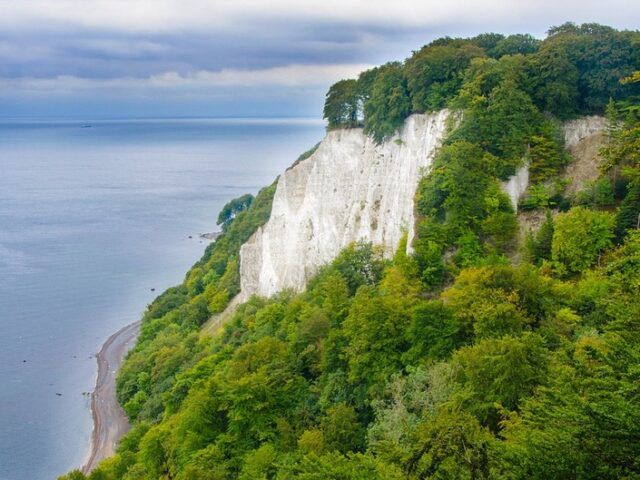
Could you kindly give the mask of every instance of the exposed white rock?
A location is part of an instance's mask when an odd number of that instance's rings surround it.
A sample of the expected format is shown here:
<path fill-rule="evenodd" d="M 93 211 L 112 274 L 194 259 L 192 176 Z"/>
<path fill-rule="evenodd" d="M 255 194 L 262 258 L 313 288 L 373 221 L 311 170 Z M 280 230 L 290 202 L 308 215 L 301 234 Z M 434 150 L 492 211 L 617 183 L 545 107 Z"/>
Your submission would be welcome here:
<path fill-rule="evenodd" d="M 511 176 L 507 181 L 501 183 L 501 186 L 504 192 L 508 194 L 511 200 L 513 207 L 517 211 L 518 202 L 520 198 L 526 190 L 529 184 L 529 167 L 526 163 L 518 169 L 515 175 Z"/>
<path fill-rule="evenodd" d="M 607 123 L 606 119 L 600 116 L 588 116 L 573 120 L 565 123 L 563 127 L 564 131 L 566 148 L 570 148 L 576 146 L 581 141 L 595 134 L 601 133 L 605 128 Z"/>
<path fill-rule="evenodd" d="M 241 300 L 253 294 L 268 296 L 287 288 L 300 291 L 320 266 L 330 261 L 351 242 L 363 240 L 384 246 L 387 255 L 396 250 L 405 228 L 411 241 L 414 233 L 414 195 L 420 177 L 430 165 L 444 134 L 447 110 L 432 114 L 411 116 L 407 119 L 401 133 L 378 146 L 359 129 L 346 129 L 329 132 L 313 155 L 283 173 L 279 179 L 269 221 L 254 234 L 240 249 Z"/>
<path fill-rule="evenodd" d="M 573 197 L 591 182 L 596 180 L 600 175 L 600 162 L 599 151 L 605 140 L 604 134 L 608 122 L 605 118 L 597 116 L 588 116 L 568 122 L 564 125 L 565 143 L 573 159 L 563 174 L 563 178 L 569 181 L 566 192 L 569 197 Z"/>
<path fill-rule="evenodd" d="M 430 166 L 436 149 L 442 142 L 448 111 L 427 115 L 413 115 L 407 119 L 401 133 L 380 145 L 376 144 L 359 129 L 348 129 L 329 132 L 313 155 L 284 172 L 278 182 L 270 218 L 240 249 L 241 293 L 236 300 L 243 301 L 253 294 L 269 296 L 288 287 L 300 292 L 321 265 L 330 261 L 351 242 L 362 240 L 384 246 L 387 256 L 396 250 L 404 229 L 412 240 L 414 233 L 414 194 L 420 177 Z M 590 116 L 567 122 L 564 127 L 566 145 L 573 153 L 576 147 L 601 134 L 606 125 L 604 117 Z M 509 196 L 515 208 L 529 184 L 529 167 L 525 164 L 501 186 Z"/>
<path fill-rule="evenodd" d="M 606 126 L 606 119 L 599 116 L 588 116 L 566 122 L 563 126 L 566 147 L 574 157 L 574 161 L 568 168 L 565 176 L 572 179 L 573 183 L 568 187 L 568 192 L 572 193 L 576 188 L 580 188 L 585 183 L 580 178 L 595 179 L 599 173 L 597 166 L 597 150 L 601 144 L 602 140 L 601 136 Z M 506 181 L 501 183 L 502 190 L 508 194 L 515 209 L 517 210 L 517 203 L 526 190 L 529 184 L 529 166 L 525 163 L 517 172 Z M 593 144 L 594 148 L 587 148 Z"/>

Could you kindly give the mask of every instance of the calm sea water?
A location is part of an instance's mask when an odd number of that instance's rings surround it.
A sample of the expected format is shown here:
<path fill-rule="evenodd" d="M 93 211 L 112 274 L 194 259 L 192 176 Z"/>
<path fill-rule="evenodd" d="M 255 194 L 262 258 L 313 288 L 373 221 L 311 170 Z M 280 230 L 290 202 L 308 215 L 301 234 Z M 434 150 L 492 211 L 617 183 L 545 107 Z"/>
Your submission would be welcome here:
<path fill-rule="evenodd" d="M 82 394 L 92 389 L 96 373 L 95 354 L 109 334 L 138 319 L 147 304 L 166 287 L 179 283 L 189 266 L 200 257 L 206 245 L 197 234 L 214 231 L 217 212 L 230 199 L 246 192 L 255 193 L 324 135 L 321 122 L 306 120 L 265 120 L 189 119 L 179 120 L 73 121 L 0 120 L 0 480 L 44 480 L 53 478 L 82 463 L 87 450 L 92 426 L 88 398 Z"/>

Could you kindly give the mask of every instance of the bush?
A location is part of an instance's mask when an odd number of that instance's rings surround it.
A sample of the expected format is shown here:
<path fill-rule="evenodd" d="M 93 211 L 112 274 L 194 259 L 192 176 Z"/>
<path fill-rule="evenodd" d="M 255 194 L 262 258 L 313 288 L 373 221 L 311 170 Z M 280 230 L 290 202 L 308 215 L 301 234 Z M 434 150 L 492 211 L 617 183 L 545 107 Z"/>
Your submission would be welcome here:
<path fill-rule="evenodd" d="M 580 273 L 595 264 L 602 252 L 612 246 L 614 218 L 610 213 L 593 211 L 582 207 L 576 207 L 565 213 L 561 213 L 556 217 L 552 245 L 552 259 L 559 274 L 569 274 Z"/>

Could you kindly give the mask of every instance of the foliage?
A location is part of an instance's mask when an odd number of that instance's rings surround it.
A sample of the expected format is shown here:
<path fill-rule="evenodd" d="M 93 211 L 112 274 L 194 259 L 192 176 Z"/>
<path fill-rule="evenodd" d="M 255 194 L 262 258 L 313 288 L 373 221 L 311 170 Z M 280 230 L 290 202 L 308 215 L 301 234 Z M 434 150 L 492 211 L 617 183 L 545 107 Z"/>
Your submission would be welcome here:
<path fill-rule="evenodd" d="M 369 134 L 378 144 L 391 135 L 404 123 L 404 119 L 409 115 L 411 108 L 405 75 L 401 65 L 397 63 L 390 63 L 380 68 L 372 84 L 370 96 L 364 105 L 364 131 Z"/>
<path fill-rule="evenodd" d="M 158 420 L 164 411 L 163 398 L 172 388 L 178 373 L 189 368 L 208 347 L 208 340 L 199 338 L 197 330 L 212 314 L 222 310 L 230 298 L 239 291 L 239 282 L 237 257 L 240 245 L 245 242 L 254 231 L 268 219 L 276 183 L 260 191 L 254 201 L 245 209 L 238 209 L 238 205 L 246 205 L 248 197 L 243 196 L 229 208 L 230 212 L 235 209 L 234 217 L 214 243 L 208 246 L 202 259 L 188 272 L 182 285 L 168 289 L 150 305 L 144 315 L 140 335 L 135 348 L 130 351 L 119 372 L 116 383 L 118 399 L 131 419 Z"/>
<path fill-rule="evenodd" d="M 559 273 L 576 273 L 583 272 L 597 261 L 601 253 L 612 246 L 614 219 L 611 215 L 605 212 L 598 212 L 589 210 L 582 207 L 576 207 L 566 213 L 559 214 L 556 218 L 552 246 L 552 258 Z"/>
<path fill-rule="evenodd" d="M 446 145 L 439 151 L 430 174 L 421 181 L 418 187 L 416 203 L 418 213 L 424 217 L 418 229 L 424 233 L 415 243 L 416 259 L 422 271 L 422 278 L 425 285 L 436 286 L 446 278 L 446 272 L 442 257 L 445 249 L 456 248 L 452 259 L 459 267 L 467 267 L 479 261 L 484 251 L 501 253 L 512 246 L 518 228 L 511 201 L 501 190 L 498 183 L 497 172 L 501 159 L 483 150 L 482 146 L 459 140 Z"/>
<path fill-rule="evenodd" d="M 372 258 L 372 250 L 365 244 L 350 246 L 345 255 L 323 268 L 304 294 L 283 293 L 267 300 L 254 298 L 239 308 L 225 330 L 192 366 L 178 374 L 173 393 L 188 385 L 180 403 L 166 409 L 163 420 L 154 425 L 139 423 L 121 443 L 116 456 L 104 462 L 88 477 L 92 480 L 126 478 L 310 478 L 492 478 L 503 475 L 562 478 L 572 471 L 583 471 L 585 478 L 616 478 L 640 473 L 640 460 L 633 446 L 640 414 L 632 399 L 637 393 L 637 377 L 640 306 L 640 237 L 631 232 L 624 246 L 606 255 L 600 266 L 569 285 L 548 277 L 532 266 L 489 265 L 461 271 L 454 284 L 430 301 L 420 297 L 421 285 L 403 247 L 381 274 L 362 281 L 353 293 L 342 274 L 350 259 Z M 575 207 L 565 217 L 583 215 L 581 207 Z M 555 462 L 546 461 L 551 451 Z"/>
<path fill-rule="evenodd" d="M 77 470 L 61 478 L 68 480 L 350 479 L 635 478 L 640 476 L 639 438 L 640 236 L 633 223 L 640 207 L 633 81 L 617 82 L 637 68 L 637 32 L 618 32 L 605 26 L 566 24 L 552 29 L 543 43 L 526 36 L 480 35 L 471 39 L 441 38 L 414 54 L 405 64 L 387 64 L 331 88 L 327 101 L 329 128 L 354 125 L 364 104 L 364 128 L 378 142 L 395 132 L 408 113 L 449 105 L 462 111 L 416 191 L 416 235 L 409 255 L 406 234 L 392 259 L 384 259 L 380 248 L 361 242 L 350 245 L 310 280 L 304 293 L 282 292 L 268 299 L 253 297 L 239 307 L 215 339 L 200 334 L 199 326 L 238 292 L 238 252 L 241 244 L 269 217 L 275 184 L 261 191 L 250 206 L 224 216 L 233 219 L 178 286 L 165 291 L 146 310 L 138 343 L 127 358 L 117 380 L 119 399 L 135 425 L 118 446 L 116 455 L 102 462 L 87 478 Z M 603 172 L 583 206 L 561 205 L 562 185 L 552 180 L 567 163 L 560 134 L 548 111 L 559 117 L 601 110 L 605 96 L 613 98 Z M 535 183 L 522 204 L 546 209 L 546 221 L 526 240 L 527 258 L 512 266 L 509 256 L 516 251 L 517 220 L 511 201 L 499 185 L 527 160 Z"/>
<path fill-rule="evenodd" d="M 448 101 L 456 95 L 460 87 L 463 73 L 473 58 L 484 56 L 484 50 L 470 43 L 459 45 L 429 45 L 414 53 L 405 63 L 404 68 L 411 100 L 411 111 L 416 112 L 422 112 L 431 111 L 445 107 Z"/>
<path fill-rule="evenodd" d="M 550 35 L 543 43 L 538 53 L 532 56 L 532 71 L 540 72 L 533 84 L 534 96 L 541 107 L 563 118 L 573 115 L 577 112 L 584 113 L 603 112 L 610 98 L 621 99 L 633 94 L 634 86 L 621 84 L 620 79 L 629 75 L 636 69 L 640 59 L 633 41 L 637 41 L 637 32 L 619 32 L 609 27 L 593 24 L 585 24 L 578 26 L 569 23 L 549 30 Z"/>
<path fill-rule="evenodd" d="M 324 113 L 329 128 L 364 126 L 366 131 L 378 143 L 394 133 L 409 114 L 427 112 L 453 105 L 459 107 L 460 96 L 469 101 L 490 101 L 489 92 L 501 81 L 516 82 L 498 93 L 493 100 L 500 116 L 518 118 L 522 110 L 530 109 L 532 101 L 540 111 L 549 112 L 561 119 L 571 118 L 579 114 L 602 113 L 611 98 L 624 103 L 640 96 L 640 83 L 636 79 L 640 64 L 638 49 L 640 34 L 636 31 L 621 31 L 595 24 L 565 24 L 550 29 L 548 37 L 541 41 L 527 34 L 502 35 L 494 33 L 482 34 L 469 39 L 447 38 L 438 39 L 416 51 L 402 63 L 394 62 L 363 72 L 356 80 L 342 80 L 331 86 L 327 94 Z M 504 141 L 524 147 L 515 134 L 532 135 L 529 130 L 518 124 L 513 126 L 507 121 Z M 539 146 L 548 159 L 558 161 L 558 151 L 543 142 Z M 469 96 L 469 77 L 477 80 L 482 70 L 481 88 L 473 89 L 473 96 Z M 498 143 L 489 143 L 497 149 L 504 148 L 498 135 Z M 493 134 L 504 133 L 499 126 Z"/>
<path fill-rule="evenodd" d="M 442 409 L 431 422 L 425 423 L 421 426 L 417 435 L 417 444 L 414 452 L 406 464 L 406 469 L 411 478 L 452 478 L 489 479 L 488 448 L 491 436 L 485 428 L 481 427 L 477 419 L 465 412 L 452 409 Z"/>
<path fill-rule="evenodd" d="M 227 229 L 229 225 L 239 213 L 250 207 L 254 199 L 254 196 L 250 194 L 246 194 L 242 196 L 232 200 L 226 204 L 225 204 L 219 214 L 216 224 L 220 226 L 225 230 Z"/>
<path fill-rule="evenodd" d="M 578 192 L 577 199 L 578 204 L 589 205 L 595 207 L 607 207 L 615 204 L 614 191 L 611 180 L 607 177 L 603 176 L 594 181 L 588 182 L 582 191 Z"/>
<path fill-rule="evenodd" d="M 482 340 L 472 346 L 462 348 L 453 356 L 453 362 L 459 363 L 459 382 L 466 386 L 457 394 L 456 401 L 480 421 L 494 430 L 498 430 L 502 410 L 506 409 L 510 411 L 517 410 L 522 399 L 531 395 L 535 387 L 539 385 L 546 376 L 546 351 L 542 337 L 534 334 L 526 333 L 517 337 L 507 335 L 501 338 L 491 338 Z"/>
<path fill-rule="evenodd" d="M 288 168 L 292 168 L 295 166 L 299 163 L 307 159 L 313 155 L 317 150 L 320 145 L 320 142 L 319 142 L 306 151 L 299 155 L 295 162 Z"/>
<path fill-rule="evenodd" d="M 580 74 L 576 64 L 572 62 L 566 49 L 551 42 L 543 42 L 539 52 L 531 56 L 527 64 L 530 91 L 533 99 L 541 110 L 550 112 L 562 119 L 570 118 L 577 113 L 579 96 L 578 83 Z"/>
<path fill-rule="evenodd" d="M 622 241 L 627 233 L 628 232 L 633 229 L 640 230 L 640 185 L 635 185 L 630 188 L 628 193 L 621 203 L 615 219 L 615 233 L 618 241 Z"/>
<path fill-rule="evenodd" d="M 358 93 L 356 80 L 341 80 L 331 86 L 327 94 L 324 108 L 323 117 L 327 120 L 329 129 L 345 127 L 354 127 L 358 125 Z"/>
<path fill-rule="evenodd" d="M 532 54 L 537 52 L 542 42 L 539 40 L 528 34 L 513 34 L 501 39 L 493 48 L 488 51 L 489 55 L 495 58 L 499 58 L 506 55 L 513 55 L 518 54 L 527 55 Z"/>
<path fill-rule="evenodd" d="M 545 135 L 534 135 L 531 139 L 530 147 L 527 153 L 530 167 L 530 183 L 537 184 L 554 177 L 559 171 L 569 163 L 569 156 L 564 149 L 562 140 L 550 124 L 546 124 L 551 131 L 547 131 Z"/>
<path fill-rule="evenodd" d="M 529 260 L 533 263 L 539 265 L 544 261 L 551 261 L 552 246 L 554 231 L 554 219 L 551 211 L 547 210 L 545 220 L 535 234 L 530 232 L 525 246 L 528 250 Z"/>

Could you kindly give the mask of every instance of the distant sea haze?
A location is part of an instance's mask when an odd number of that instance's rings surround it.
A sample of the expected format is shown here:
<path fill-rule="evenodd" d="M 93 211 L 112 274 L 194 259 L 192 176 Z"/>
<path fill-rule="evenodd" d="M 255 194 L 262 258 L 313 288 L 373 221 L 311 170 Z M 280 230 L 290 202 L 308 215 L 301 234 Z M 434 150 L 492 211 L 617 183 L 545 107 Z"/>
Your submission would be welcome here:
<path fill-rule="evenodd" d="M 227 200 L 267 185 L 299 155 L 318 142 L 325 132 L 320 121 L 304 119 L 182 119 L 97 121 L 84 119 L 46 120 L 0 120 L 0 386 L 0 480 L 49 480 L 83 463 L 92 428 L 88 392 L 92 391 L 96 372 L 95 354 L 109 334 L 138 319 L 148 303 L 165 288 L 180 283 L 185 272 L 202 254 L 208 240 L 199 239 L 199 233 L 214 232 L 217 213 Z"/>

